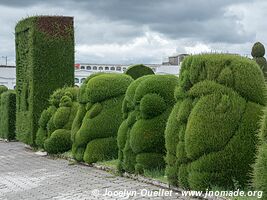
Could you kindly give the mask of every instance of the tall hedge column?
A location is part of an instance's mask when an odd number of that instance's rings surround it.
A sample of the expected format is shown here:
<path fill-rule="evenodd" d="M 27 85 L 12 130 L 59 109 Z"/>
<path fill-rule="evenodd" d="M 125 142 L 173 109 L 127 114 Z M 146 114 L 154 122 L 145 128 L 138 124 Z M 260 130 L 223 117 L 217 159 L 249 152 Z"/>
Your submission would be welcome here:
<path fill-rule="evenodd" d="M 73 18 L 71 17 L 38 16 L 25 19 L 19 22 L 15 28 L 16 40 L 16 71 L 17 113 L 16 130 L 17 138 L 21 141 L 34 146 L 35 137 L 38 127 L 38 120 L 42 112 L 48 105 L 48 100 L 53 91 L 64 86 L 73 86 L 74 82 L 74 41 Z"/>

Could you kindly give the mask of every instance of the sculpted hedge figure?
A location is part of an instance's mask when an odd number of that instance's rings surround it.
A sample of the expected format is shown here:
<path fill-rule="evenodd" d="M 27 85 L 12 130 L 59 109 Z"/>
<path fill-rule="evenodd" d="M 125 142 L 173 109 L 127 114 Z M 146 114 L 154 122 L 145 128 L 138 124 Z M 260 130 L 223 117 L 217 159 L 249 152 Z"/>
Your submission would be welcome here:
<path fill-rule="evenodd" d="M 125 171 L 138 173 L 142 173 L 146 170 L 150 170 L 164 168 L 165 164 L 164 159 L 165 151 L 164 132 L 167 120 L 175 101 L 173 93 L 178 79 L 177 77 L 170 75 L 147 75 L 149 76 L 144 76 L 134 81 L 127 90 L 123 105 L 124 120 L 121 125 L 118 132 L 119 162 L 118 169 L 121 171 Z"/>
<path fill-rule="evenodd" d="M 101 160 L 105 160 L 115 158 L 117 157 L 117 145 L 116 138 L 118 129 L 122 121 L 122 117 L 121 108 L 123 99 L 127 88 L 133 80 L 130 76 L 123 74 L 103 74 L 94 74 L 87 78 L 81 87 L 79 95 L 79 109 L 72 127 L 72 138 L 73 142 L 72 151 L 74 158 L 79 161 L 84 161 L 88 163 L 92 163 Z"/>
<path fill-rule="evenodd" d="M 166 158 L 167 164 L 166 172 L 170 183 L 181 186 L 191 188 L 195 190 L 205 190 L 214 186 L 226 188 L 231 188 L 237 183 L 242 186 L 248 182 L 250 173 L 252 172 L 251 165 L 255 160 L 255 156 L 257 140 L 256 132 L 259 128 L 259 123 L 265 101 L 265 86 L 263 74 L 255 62 L 251 60 L 239 56 L 219 54 L 206 54 L 187 57 L 184 61 L 179 78 L 179 83 L 176 89 L 175 94 L 177 102 L 169 118 L 165 134 L 167 154 Z"/>
<path fill-rule="evenodd" d="M 39 127 L 38 131 L 36 135 L 36 143 L 38 147 L 43 148 L 50 153 L 55 153 L 64 152 L 71 149 L 71 145 L 70 132 L 72 124 L 78 108 L 77 96 L 78 92 L 78 88 L 73 87 L 67 87 L 69 88 L 64 88 L 56 90 L 50 97 L 49 101 L 50 105 L 48 108 L 43 111 L 39 120 Z"/>

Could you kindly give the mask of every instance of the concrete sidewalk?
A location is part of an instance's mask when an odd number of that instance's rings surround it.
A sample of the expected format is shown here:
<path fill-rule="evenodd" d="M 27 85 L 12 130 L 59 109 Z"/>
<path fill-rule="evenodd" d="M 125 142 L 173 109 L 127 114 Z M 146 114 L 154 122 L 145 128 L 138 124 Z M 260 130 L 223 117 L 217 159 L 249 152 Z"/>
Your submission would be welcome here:
<path fill-rule="evenodd" d="M 24 144 L 17 142 L 6 143 L 0 140 L 0 200 L 29 200 L 52 199 L 67 199 L 71 200 L 80 199 L 153 199 L 194 199 L 189 197 L 182 197 L 178 194 L 165 189 L 165 190 L 155 186 L 122 177 L 115 176 L 106 172 L 94 168 L 81 165 L 68 165 L 68 161 L 61 159 L 54 160 L 46 157 L 42 157 L 37 155 L 33 152 L 24 148 Z M 154 193 L 158 191 L 161 193 L 158 196 Z"/>

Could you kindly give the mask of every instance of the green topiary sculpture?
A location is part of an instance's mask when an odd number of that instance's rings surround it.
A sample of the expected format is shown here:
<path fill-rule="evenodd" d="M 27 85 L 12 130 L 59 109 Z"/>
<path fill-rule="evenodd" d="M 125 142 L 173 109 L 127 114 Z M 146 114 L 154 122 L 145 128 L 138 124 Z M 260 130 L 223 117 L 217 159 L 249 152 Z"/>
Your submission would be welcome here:
<path fill-rule="evenodd" d="M 50 105 L 48 108 L 43 111 L 39 120 L 39 127 L 38 131 L 36 135 L 36 143 L 40 148 L 44 148 L 50 153 L 57 153 L 66 151 L 70 149 L 71 147 L 70 135 L 71 125 L 76 114 L 78 105 L 77 100 L 78 88 L 74 87 L 67 87 L 69 88 L 64 88 L 56 90 L 50 97 L 49 101 Z M 61 141 L 52 141 L 54 138 L 58 138 L 58 136 L 54 136 L 54 132 L 60 132 L 60 136 L 64 132 L 63 129 L 69 137 L 63 137 L 68 139 L 68 148 L 58 147 L 57 146 L 60 146 L 60 143 L 55 147 L 56 143 Z M 56 148 L 51 150 L 52 149 L 49 147 Z M 50 145 L 51 141 L 53 145 Z M 46 147 L 43 145 L 46 144 Z M 51 137 L 52 135 L 53 133 L 53 137 Z"/>
<path fill-rule="evenodd" d="M 263 119 L 262 121 L 260 133 L 260 142 L 259 146 L 258 151 L 256 162 L 254 166 L 254 173 L 253 182 L 256 190 L 261 191 L 263 191 L 263 195 L 262 199 L 267 199 L 267 108 L 265 108 L 264 111 Z"/>
<path fill-rule="evenodd" d="M 137 64 L 139 65 L 134 65 L 129 67 L 126 71 L 125 73 L 128 75 L 129 75 L 134 79 L 136 79 L 145 75 L 154 74 L 153 70 L 149 67 L 146 66 L 142 64 Z"/>
<path fill-rule="evenodd" d="M 66 86 L 74 86 L 74 40 L 73 17 L 54 16 L 33 16 L 19 21 L 15 28 L 16 56 L 16 92 L 17 96 L 16 133 L 19 140 L 30 145 L 35 146 L 36 135 L 38 128 L 38 121 L 43 110 L 48 107 L 48 100 L 50 95 L 57 89 Z"/>
<path fill-rule="evenodd" d="M 164 131 L 167 120 L 175 101 L 173 94 L 178 78 L 171 75 L 147 75 L 149 76 L 144 76 L 134 81 L 127 90 L 122 109 L 124 116 L 124 120 L 119 129 L 117 138 L 119 151 L 119 159 L 118 170 L 133 173 L 133 172 L 142 174 L 145 170 L 153 170 L 163 168 L 165 165 L 164 158 L 165 152 Z"/>
<path fill-rule="evenodd" d="M 264 74 L 265 77 L 267 77 L 267 62 L 264 56 L 265 54 L 265 50 L 264 45 L 259 42 L 257 42 L 253 45 L 252 49 L 251 54 L 253 58 L 253 60 L 255 60 L 262 70 Z"/>
<path fill-rule="evenodd" d="M 16 112 L 16 95 L 15 91 L 11 90 L 7 90 L 9 91 L 3 92 L 4 93 L 0 94 L 0 138 L 5 138 L 3 139 L 11 140 L 15 139 L 15 132 Z"/>
<path fill-rule="evenodd" d="M 79 161 L 84 161 L 88 163 L 92 163 L 97 161 L 110 159 L 117 157 L 117 147 L 116 138 L 118 129 L 122 121 L 122 115 L 121 111 L 122 101 L 127 88 L 133 80 L 130 76 L 123 74 L 93 74 L 85 80 L 80 90 L 78 99 L 80 104 L 79 109 L 72 126 L 72 133 L 71 133 L 73 142 L 72 151 L 74 158 Z"/>
<path fill-rule="evenodd" d="M 255 155 L 257 139 L 256 133 L 262 112 L 262 109 L 265 104 L 265 85 L 263 75 L 256 63 L 248 59 L 239 56 L 219 54 L 205 54 L 187 57 L 183 62 L 179 78 L 179 83 L 175 91 L 176 103 L 169 118 L 165 132 L 167 154 L 166 159 L 167 164 L 166 173 L 171 184 L 177 185 L 197 190 L 205 190 L 214 186 L 226 188 L 231 188 L 237 183 L 242 186 L 246 184 L 252 171 L 251 166 L 255 159 Z"/>
<path fill-rule="evenodd" d="M 2 85 L 0 85 L 0 96 L 4 91 L 5 93 L 8 89 L 6 86 Z"/>

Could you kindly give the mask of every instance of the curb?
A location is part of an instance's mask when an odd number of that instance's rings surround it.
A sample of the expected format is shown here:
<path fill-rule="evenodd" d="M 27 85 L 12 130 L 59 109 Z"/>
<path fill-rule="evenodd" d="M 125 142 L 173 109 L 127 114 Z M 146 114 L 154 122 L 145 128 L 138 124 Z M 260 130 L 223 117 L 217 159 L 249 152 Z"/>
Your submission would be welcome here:
<path fill-rule="evenodd" d="M 141 175 L 130 174 L 126 172 L 123 173 L 119 175 L 119 176 L 132 179 L 137 181 L 145 183 L 159 187 L 163 189 L 166 189 L 174 191 L 180 194 L 182 194 L 183 189 L 173 186 L 170 185 L 166 183 L 151 178 L 145 177 Z M 69 156 L 57 155 L 50 155 L 48 154 L 42 157 L 46 157 L 50 159 L 62 159 L 66 160 L 70 162 L 76 162 L 76 163 L 75 164 L 91 167 L 114 174 L 118 175 L 118 171 L 115 169 L 111 167 L 106 166 L 95 163 L 90 164 L 83 162 L 77 162 L 72 158 L 68 157 Z M 218 197 L 210 198 L 212 197 L 204 198 L 204 196 L 189 196 L 189 198 L 191 197 L 199 199 L 208 200 L 229 200 L 228 198 L 222 197 Z M 25 145 L 25 148 L 34 151 L 32 150 L 34 149 L 27 145 Z"/>

